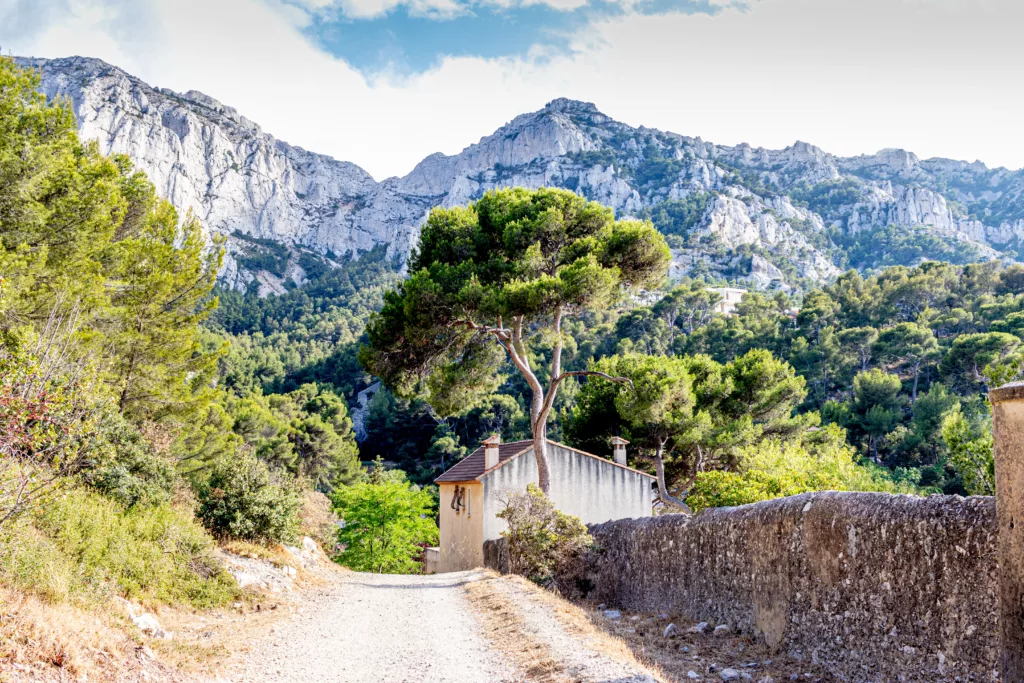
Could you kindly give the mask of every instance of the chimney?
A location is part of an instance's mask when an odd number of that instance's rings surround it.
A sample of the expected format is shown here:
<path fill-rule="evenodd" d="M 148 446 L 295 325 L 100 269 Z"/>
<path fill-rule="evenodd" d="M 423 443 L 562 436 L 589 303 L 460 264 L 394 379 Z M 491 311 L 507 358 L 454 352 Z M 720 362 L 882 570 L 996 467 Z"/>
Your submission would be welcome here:
<path fill-rule="evenodd" d="M 483 441 L 485 462 L 484 469 L 488 470 L 496 466 L 499 462 L 499 449 L 501 442 L 501 438 L 499 434 L 495 434 Z"/>
<path fill-rule="evenodd" d="M 614 463 L 625 466 L 627 465 L 627 460 L 626 447 L 629 443 L 628 441 L 617 436 L 613 436 L 610 441 L 613 445 L 613 451 Z"/>

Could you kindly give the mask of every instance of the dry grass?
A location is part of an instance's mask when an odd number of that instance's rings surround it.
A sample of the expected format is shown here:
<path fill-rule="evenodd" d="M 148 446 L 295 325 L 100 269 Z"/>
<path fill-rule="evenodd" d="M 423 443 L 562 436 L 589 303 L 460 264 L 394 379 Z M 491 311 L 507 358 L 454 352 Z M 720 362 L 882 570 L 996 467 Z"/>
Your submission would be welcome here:
<path fill-rule="evenodd" d="M 190 613 L 174 610 L 163 610 L 157 615 L 164 627 L 175 634 L 173 641 L 157 640 L 149 643 L 160 660 L 176 671 L 192 674 L 204 674 L 218 671 L 235 653 L 246 648 L 252 640 L 266 633 L 281 621 L 294 614 L 294 607 L 280 595 L 250 591 L 246 591 L 243 599 L 229 609 Z"/>
<path fill-rule="evenodd" d="M 287 566 L 300 570 L 300 564 L 282 545 L 274 545 L 270 546 L 238 540 L 228 540 L 219 544 L 220 549 L 238 556 L 268 561 L 278 567 Z"/>
<path fill-rule="evenodd" d="M 326 495 L 318 491 L 306 489 L 302 494 L 301 506 L 299 511 L 300 533 L 311 537 L 330 552 L 337 542 L 337 523 L 339 519 L 333 508 L 331 501 Z"/>
<path fill-rule="evenodd" d="M 234 654 L 245 650 L 254 639 L 264 635 L 297 610 L 293 600 L 282 595 L 249 590 L 242 591 L 237 601 L 223 608 L 203 610 L 149 604 L 146 609 L 154 614 L 165 629 L 174 633 L 173 640 L 157 640 L 140 635 L 117 600 L 75 605 L 0 584 L 0 683 L 87 681 L 91 683 L 134 683 L 145 680 L 155 683 L 183 683 L 217 673 Z M 227 543 L 224 551 L 268 561 L 277 566 L 298 566 L 296 559 L 282 547 L 268 547 L 244 543 Z M 299 571 L 294 585 L 301 590 L 321 584 L 347 569 L 323 560 L 314 569 Z"/>
<path fill-rule="evenodd" d="M 198 614 L 166 608 L 155 613 L 162 625 L 175 633 L 174 640 L 160 640 L 142 637 L 126 617 L 121 606 L 113 603 L 100 610 L 86 610 L 67 604 L 51 604 L 34 596 L 0 588 L 0 681 L 54 681 L 87 680 L 94 683 L 116 683 L 145 680 L 171 682 L 191 680 L 191 675 L 215 671 L 233 649 L 240 646 L 251 633 L 273 618 L 274 610 L 264 610 L 265 619 L 254 618 L 250 609 L 220 610 Z"/>
<path fill-rule="evenodd" d="M 475 608 L 488 631 L 492 643 L 515 663 L 532 680 L 548 683 L 562 683 L 576 680 L 558 654 L 527 625 L 519 599 L 529 600 L 543 607 L 546 612 L 553 615 L 563 630 L 591 650 L 635 670 L 649 671 L 660 680 L 667 680 L 650 661 L 644 661 L 625 643 L 594 624 L 585 611 L 575 605 L 519 576 L 501 576 L 489 571 L 489 578 L 468 584 L 466 589 Z"/>
<path fill-rule="evenodd" d="M 99 609 L 87 610 L 67 604 L 53 604 L 23 592 L 0 588 L 0 683 L 87 680 L 91 683 L 125 683 L 146 680 L 163 683 L 184 682 L 218 672 L 234 653 L 244 650 L 253 639 L 265 634 L 281 621 L 293 615 L 296 608 L 281 596 L 247 590 L 240 601 L 228 608 L 195 612 L 167 607 L 151 610 L 165 629 L 174 633 L 173 640 L 161 640 L 141 636 L 124 613 L 121 606 L 113 602 Z"/>
<path fill-rule="evenodd" d="M 506 578 L 514 582 L 522 589 L 530 592 L 534 599 L 548 606 L 551 612 L 569 633 L 585 638 L 592 648 L 616 661 L 642 668 L 652 668 L 655 663 L 647 658 L 640 656 L 625 642 L 597 625 L 591 618 L 589 613 L 580 607 L 543 588 L 519 576 L 510 576 Z"/>
<path fill-rule="evenodd" d="M 80 678 L 84 675 L 90 680 L 113 680 L 113 676 L 132 669 L 140 643 L 121 628 L 125 622 L 115 607 L 102 614 L 86 611 L 66 605 L 52 605 L 34 596 L 0 588 L 0 680 L 58 680 L 70 677 Z"/>
<path fill-rule="evenodd" d="M 542 683 L 564 681 L 564 667 L 559 663 L 550 647 L 535 636 L 528 628 L 517 607 L 493 582 L 505 579 L 496 575 L 486 579 L 468 584 L 466 590 L 488 632 L 492 643 L 532 680 Z"/>

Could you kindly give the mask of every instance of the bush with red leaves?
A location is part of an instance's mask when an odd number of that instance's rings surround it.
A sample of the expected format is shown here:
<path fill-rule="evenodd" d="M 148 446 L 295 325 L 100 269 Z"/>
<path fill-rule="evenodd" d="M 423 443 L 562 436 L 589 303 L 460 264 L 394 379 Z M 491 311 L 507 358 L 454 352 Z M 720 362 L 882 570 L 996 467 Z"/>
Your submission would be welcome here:
<path fill-rule="evenodd" d="M 57 382 L 49 378 L 31 357 L 0 351 L 0 526 L 38 502 L 58 485 L 61 479 L 80 470 L 96 442 L 97 432 L 94 412 L 77 385 Z"/>

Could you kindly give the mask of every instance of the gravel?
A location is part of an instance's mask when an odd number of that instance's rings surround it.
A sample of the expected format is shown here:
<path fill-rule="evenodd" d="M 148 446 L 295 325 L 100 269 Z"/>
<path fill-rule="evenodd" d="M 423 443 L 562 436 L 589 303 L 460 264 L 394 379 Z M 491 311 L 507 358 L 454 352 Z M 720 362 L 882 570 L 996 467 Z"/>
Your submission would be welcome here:
<path fill-rule="evenodd" d="M 570 681 L 577 683 L 656 683 L 655 675 L 634 659 L 622 642 L 612 640 L 604 630 L 591 628 L 583 610 L 577 610 L 557 597 L 517 577 L 501 577 L 487 584 L 504 597 L 506 602 L 514 611 L 514 621 L 520 623 L 523 638 L 541 645 L 550 653 L 556 672 L 543 680 Z"/>
<path fill-rule="evenodd" d="M 249 653 L 241 657 L 233 672 L 225 674 L 220 680 L 237 682 L 285 683 L 315 681 L 319 683 L 350 682 L 380 682 L 395 683 L 429 681 L 439 683 L 513 682 L 521 679 L 510 664 L 489 646 L 467 604 L 463 586 L 484 576 L 473 571 L 434 575 L 397 575 L 349 574 L 332 581 L 330 587 L 301 601 L 301 611 L 279 626 L 275 632 L 254 642 Z"/>

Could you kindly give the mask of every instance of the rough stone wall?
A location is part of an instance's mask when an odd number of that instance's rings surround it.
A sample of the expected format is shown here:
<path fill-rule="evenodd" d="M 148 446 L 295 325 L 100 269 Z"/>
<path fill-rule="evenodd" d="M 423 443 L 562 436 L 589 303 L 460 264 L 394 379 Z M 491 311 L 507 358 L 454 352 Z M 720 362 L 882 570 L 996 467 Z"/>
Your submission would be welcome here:
<path fill-rule="evenodd" d="M 991 680 L 997 667 L 996 528 L 994 499 L 935 496 L 924 498 L 883 494 L 823 492 L 732 508 L 708 510 L 691 518 L 679 515 L 616 521 L 590 527 L 601 550 L 591 558 L 589 570 L 594 585 L 587 598 L 633 611 L 678 611 L 695 619 L 727 624 L 756 635 L 790 657 L 822 664 L 841 680 L 861 682 Z M 492 543 L 484 551 L 488 565 L 502 568 L 501 544 Z"/>

